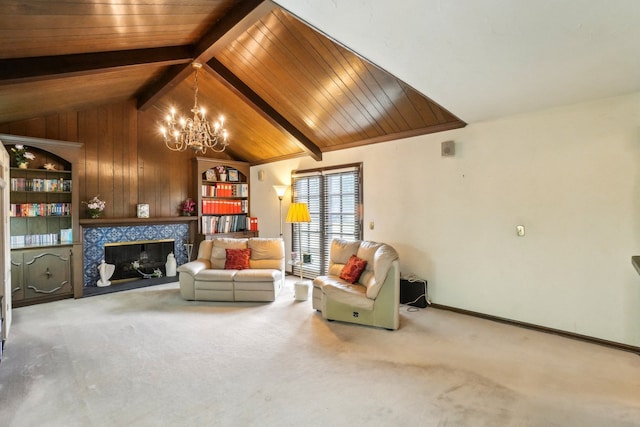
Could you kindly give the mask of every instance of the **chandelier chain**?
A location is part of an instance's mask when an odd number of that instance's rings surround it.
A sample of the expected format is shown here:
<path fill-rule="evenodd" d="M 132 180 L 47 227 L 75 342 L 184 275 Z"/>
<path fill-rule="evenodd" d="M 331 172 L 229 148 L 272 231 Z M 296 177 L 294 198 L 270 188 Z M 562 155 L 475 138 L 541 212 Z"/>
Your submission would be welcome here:
<path fill-rule="evenodd" d="M 195 68 L 195 87 L 194 92 L 195 90 L 194 99 L 194 110 L 198 110 L 198 93 L 199 89 L 198 84 L 198 68 Z"/>

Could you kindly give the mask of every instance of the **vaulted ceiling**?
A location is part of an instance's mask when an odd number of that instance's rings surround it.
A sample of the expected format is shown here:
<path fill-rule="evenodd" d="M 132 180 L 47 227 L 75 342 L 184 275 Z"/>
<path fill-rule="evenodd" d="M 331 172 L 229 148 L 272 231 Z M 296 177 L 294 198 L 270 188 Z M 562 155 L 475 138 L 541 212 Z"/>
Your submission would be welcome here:
<path fill-rule="evenodd" d="M 640 56 L 637 51 L 640 34 L 640 0 L 554 0 L 550 1 L 512 0 L 399 0 L 391 1 L 369 0 L 276 0 L 278 4 L 409 84 L 469 124 L 606 98 L 627 95 L 640 91 Z M 456 135 L 469 135 L 465 131 Z"/>
<path fill-rule="evenodd" d="M 157 114 L 159 122 L 172 105 L 185 113 L 193 106 L 194 75 L 191 65 L 194 61 L 205 64 L 198 77 L 198 101 L 213 115 L 225 115 L 231 142 L 227 152 L 232 158 L 256 164 L 307 155 L 319 160 L 325 152 L 462 127 L 464 122 L 408 85 L 317 31 L 271 1 L 205 0 L 121 0 L 117 1 L 47 0 L 18 1 L 6 0 L 0 13 L 0 123 L 12 122 L 69 110 L 75 111 L 134 98 L 139 110 Z"/>

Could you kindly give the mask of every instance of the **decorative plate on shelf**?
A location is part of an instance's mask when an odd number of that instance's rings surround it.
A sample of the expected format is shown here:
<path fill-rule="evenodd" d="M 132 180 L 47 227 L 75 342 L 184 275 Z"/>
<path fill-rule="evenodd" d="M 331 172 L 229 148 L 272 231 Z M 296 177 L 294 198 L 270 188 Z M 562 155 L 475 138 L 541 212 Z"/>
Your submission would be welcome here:
<path fill-rule="evenodd" d="M 205 172 L 205 177 L 207 181 L 216 181 L 216 174 L 214 169 L 210 169 Z"/>
<path fill-rule="evenodd" d="M 137 204 L 137 217 L 140 218 L 149 218 L 149 204 Z"/>

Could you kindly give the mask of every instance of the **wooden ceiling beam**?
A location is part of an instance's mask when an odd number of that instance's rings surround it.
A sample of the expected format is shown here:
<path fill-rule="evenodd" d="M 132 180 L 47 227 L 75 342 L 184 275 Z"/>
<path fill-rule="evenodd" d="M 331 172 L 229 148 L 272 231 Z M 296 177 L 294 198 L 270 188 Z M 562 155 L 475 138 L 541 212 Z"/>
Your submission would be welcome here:
<path fill-rule="evenodd" d="M 187 65 L 175 65 L 170 67 L 155 81 L 139 90 L 135 97 L 137 100 L 137 108 L 143 111 L 150 107 L 154 104 L 174 87 L 186 78 L 192 73 L 192 67 Z"/>
<path fill-rule="evenodd" d="M 204 35 L 198 42 L 195 48 L 195 52 L 199 62 L 205 63 L 215 56 L 217 52 L 227 47 L 257 22 L 264 17 L 279 7 L 270 0 L 252 0 L 250 1 L 241 1 L 237 6 L 233 8 Z"/>
<path fill-rule="evenodd" d="M 259 114 L 285 134 L 295 139 L 300 147 L 302 149 L 315 160 L 322 161 L 322 152 L 318 146 L 285 118 L 268 103 L 250 88 L 239 78 L 215 58 L 212 58 L 203 69 L 210 73 L 231 90 Z"/>
<path fill-rule="evenodd" d="M 278 7 L 271 0 L 249 0 L 240 2 L 211 27 L 201 39 L 195 43 L 193 62 L 207 63 L 219 50 L 224 48 L 259 20 Z M 175 86 L 181 82 L 192 73 L 192 68 L 187 64 L 182 64 L 168 69 L 160 79 L 148 86 L 141 89 L 136 96 L 138 109 L 143 111 L 152 106 Z"/>
<path fill-rule="evenodd" d="M 168 47 L 92 53 L 24 58 L 16 58 L 0 59 L 0 85 L 48 80 L 58 78 L 88 75 L 132 67 L 145 66 L 150 64 L 157 65 L 164 65 L 187 64 L 192 61 L 193 53 L 190 47 L 186 46 Z"/>

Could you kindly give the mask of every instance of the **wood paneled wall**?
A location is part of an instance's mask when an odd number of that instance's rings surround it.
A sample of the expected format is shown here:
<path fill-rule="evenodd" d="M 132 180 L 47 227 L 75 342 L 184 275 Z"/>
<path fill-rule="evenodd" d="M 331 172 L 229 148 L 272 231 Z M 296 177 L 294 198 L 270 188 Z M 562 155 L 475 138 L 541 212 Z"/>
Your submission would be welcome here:
<path fill-rule="evenodd" d="M 191 150 L 181 153 L 172 151 L 166 148 L 159 131 L 157 123 L 161 120 L 160 114 L 154 114 L 152 109 L 147 112 L 138 113 L 139 122 L 138 135 L 139 154 L 137 167 L 138 185 L 138 198 L 140 202 L 150 204 L 150 216 L 172 216 L 177 215 L 182 201 L 189 197 L 196 199 L 197 195 L 193 193 L 192 160 L 195 156 Z"/>
<path fill-rule="evenodd" d="M 182 153 L 173 152 L 165 147 L 157 130 L 158 112 L 137 112 L 134 100 L 97 107 L 89 110 L 56 114 L 45 117 L 17 122 L 0 124 L 1 133 L 84 143 L 77 168 L 81 179 L 76 188 L 81 200 L 88 200 L 96 194 L 108 203 L 104 216 L 114 218 L 128 218 L 136 216 L 136 204 L 149 203 L 151 217 L 163 217 L 178 216 L 181 202 L 188 197 L 194 198 L 191 172 L 193 153 L 189 151 Z M 85 210 L 80 207 L 80 218 L 86 218 Z"/>

